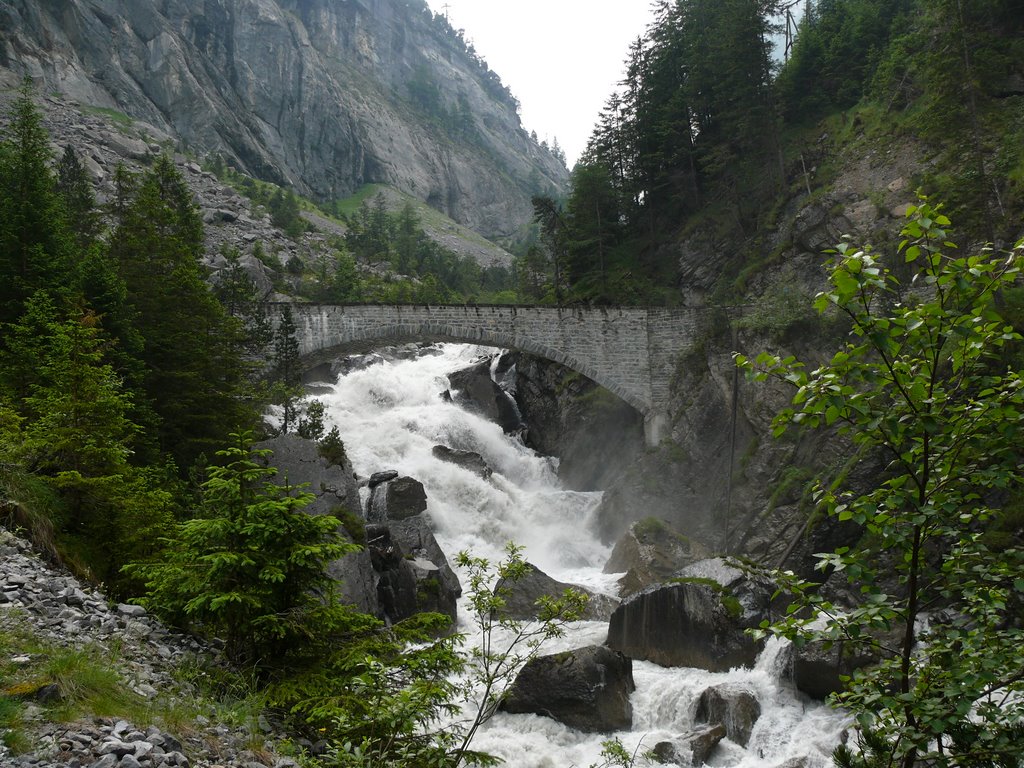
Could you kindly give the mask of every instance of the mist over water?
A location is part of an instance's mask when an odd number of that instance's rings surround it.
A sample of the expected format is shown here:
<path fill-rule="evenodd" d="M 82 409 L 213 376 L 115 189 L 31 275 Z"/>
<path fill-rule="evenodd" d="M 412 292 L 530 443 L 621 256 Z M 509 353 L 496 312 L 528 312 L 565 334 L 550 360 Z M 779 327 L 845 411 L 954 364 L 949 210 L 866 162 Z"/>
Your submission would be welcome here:
<path fill-rule="evenodd" d="M 446 375 L 493 353 L 494 349 L 448 344 L 435 346 L 416 359 L 387 362 L 341 376 L 327 394 L 317 395 L 326 405 L 328 427 L 337 425 L 357 473 L 361 476 L 392 469 L 423 482 L 438 542 L 451 559 L 461 550 L 498 562 L 508 541 L 524 547 L 526 559 L 557 579 L 615 595 L 617 576 L 600 573 L 611 551 L 595 536 L 594 516 L 602 494 L 567 491 L 559 486 L 556 460 L 537 455 L 500 427 L 440 397 L 450 386 Z M 742 768 L 773 768 L 791 757 L 808 757 L 806 768 L 825 768 L 846 721 L 832 710 L 802 698 L 779 680 L 786 648 L 773 639 L 754 669 L 715 673 L 634 662 L 634 732 L 595 735 L 579 733 L 545 716 L 500 714 L 480 730 L 473 747 L 500 756 L 513 768 L 583 768 L 600 763 L 601 741 L 616 735 L 631 752 L 639 743 L 641 752 L 692 730 L 697 699 L 706 688 L 726 682 L 741 683 L 756 693 L 763 709 L 746 749 L 723 739 L 708 765 Z M 607 624 L 581 621 L 543 649 L 547 654 L 605 642 Z M 477 452 L 494 471 L 488 480 L 432 455 L 434 445 Z M 460 605 L 461 621 L 467 611 Z"/>

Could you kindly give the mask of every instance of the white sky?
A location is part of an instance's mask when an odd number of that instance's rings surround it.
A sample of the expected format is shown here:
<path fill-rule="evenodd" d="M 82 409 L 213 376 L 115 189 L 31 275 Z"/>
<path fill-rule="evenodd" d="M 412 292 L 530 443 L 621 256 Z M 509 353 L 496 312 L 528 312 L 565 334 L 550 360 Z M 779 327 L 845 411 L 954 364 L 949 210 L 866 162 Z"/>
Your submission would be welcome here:
<path fill-rule="evenodd" d="M 643 33 L 652 16 L 650 0 L 427 0 L 432 10 L 440 13 L 447 2 L 449 22 L 456 29 L 465 29 L 465 37 L 521 102 L 521 120 L 527 131 L 536 131 L 539 139 L 558 139 L 571 168 L 585 146 L 602 107 L 621 79 L 630 43 Z"/>

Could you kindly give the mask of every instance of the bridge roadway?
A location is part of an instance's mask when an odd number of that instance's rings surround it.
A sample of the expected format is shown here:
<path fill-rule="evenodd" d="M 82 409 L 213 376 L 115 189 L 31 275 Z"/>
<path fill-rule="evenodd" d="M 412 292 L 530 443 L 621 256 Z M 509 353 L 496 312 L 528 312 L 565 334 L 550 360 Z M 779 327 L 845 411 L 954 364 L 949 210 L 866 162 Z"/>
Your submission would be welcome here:
<path fill-rule="evenodd" d="M 643 414 L 648 444 L 656 445 L 667 432 L 670 384 L 680 355 L 695 342 L 708 310 L 625 307 L 532 307 L 492 305 L 333 305 L 268 303 L 265 310 L 275 328 L 285 305 L 291 307 L 301 354 L 310 365 L 370 346 L 415 340 L 460 342 L 520 350 L 551 360 L 580 373 L 616 394 Z"/>

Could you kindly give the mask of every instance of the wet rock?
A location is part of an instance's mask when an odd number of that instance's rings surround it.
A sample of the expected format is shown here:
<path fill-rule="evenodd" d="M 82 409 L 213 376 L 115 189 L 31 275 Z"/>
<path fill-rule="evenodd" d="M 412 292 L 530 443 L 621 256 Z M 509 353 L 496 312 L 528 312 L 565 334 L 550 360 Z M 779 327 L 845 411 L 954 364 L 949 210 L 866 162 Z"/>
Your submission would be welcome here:
<path fill-rule="evenodd" d="M 879 656 L 871 651 L 864 643 L 854 644 L 848 642 L 838 641 L 827 647 L 823 642 L 815 641 L 793 650 L 792 670 L 793 682 L 799 690 L 815 699 L 824 700 L 831 694 L 846 689 L 841 678 L 851 676 L 855 670 L 879 661 Z"/>
<path fill-rule="evenodd" d="M 625 471 L 634 457 L 644 451 L 643 417 L 627 403 L 588 379 L 560 365 L 532 355 L 518 354 L 514 358 L 517 377 L 515 399 L 525 423 L 529 425 L 523 442 L 541 454 L 559 457 L 558 476 L 567 487 L 582 491 L 605 490 Z M 621 533 L 625 523 L 618 523 L 613 537 Z"/>
<path fill-rule="evenodd" d="M 523 667 L 501 708 L 511 713 L 531 713 L 543 715 L 585 732 L 609 732 L 629 729 L 632 725 L 632 710 L 629 697 L 635 687 L 630 659 L 603 646 L 591 646 L 567 652 L 534 658 Z"/>
<path fill-rule="evenodd" d="M 752 666 L 764 643 L 753 639 L 745 633 L 785 606 L 772 603 L 774 588 L 768 581 L 747 576 L 718 559 L 697 562 L 683 569 L 673 581 L 635 594 L 616 609 L 610 620 L 607 644 L 633 658 L 645 659 L 666 666 L 688 666 L 714 671 L 725 671 L 736 666 Z"/>
<path fill-rule="evenodd" d="M 708 557 L 710 553 L 700 544 L 684 536 L 665 522 L 656 518 L 646 518 L 632 524 L 616 544 L 604 569 L 605 573 L 625 572 L 619 582 L 621 595 L 625 597 L 634 594 L 651 585 L 663 582 L 685 566 Z"/>
<path fill-rule="evenodd" d="M 367 505 L 366 519 L 370 522 L 379 523 L 406 519 L 422 513 L 427 509 L 427 497 L 422 483 L 410 477 L 397 477 L 374 485 Z"/>
<path fill-rule="evenodd" d="M 744 687 L 732 684 L 722 684 L 705 690 L 699 698 L 695 717 L 696 722 L 725 726 L 727 738 L 741 746 L 746 746 L 754 726 L 761 714 L 761 706 L 754 692 Z"/>
<path fill-rule="evenodd" d="M 452 397 L 454 402 L 467 409 L 475 412 L 500 425 L 506 433 L 513 433 L 522 429 L 524 425 L 515 401 L 491 376 L 491 359 L 489 358 L 466 368 L 450 373 L 448 377 L 452 389 L 456 390 Z"/>
<path fill-rule="evenodd" d="M 658 742 L 653 751 L 656 760 L 662 763 L 674 763 L 678 765 L 687 765 L 700 766 L 705 764 L 711 753 L 720 741 L 726 737 L 726 728 L 722 725 L 711 725 L 691 732 L 669 741 Z"/>
<path fill-rule="evenodd" d="M 441 613 L 450 617 L 454 623 L 457 618 L 457 601 L 462 592 L 461 584 L 451 567 L 446 556 L 434 536 L 429 517 L 425 515 L 418 515 L 402 520 L 392 520 L 388 524 L 393 540 L 397 542 L 410 561 L 417 584 L 417 604 L 419 610 Z"/>
<path fill-rule="evenodd" d="M 384 470 L 386 471 L 376 472 L 371 475 L 368 482 L 368 487 L 372 489 L 381 484 L 397 478 L 400 474 L 394 470 Z"/>
<path fill-rule="evenodd" d="M 432 450 L 433 456 L 439 459 L 459 466 L 485 479 L 489 478 L 493 472 L 480 454 L 475 452 L 455 449 L 442 445 L 435 445 Z"/>
<path fill-rule="evenodd" d="M 394 623 L 414 615 L 418 609 L 416 597 L 417 589 L 417 580 L 411 564 L 407 561 L 400 545 L 393 540 L 390 529 L 385 525 L 368 525 L 366 531 L 366 545 L 369 552 L 373 569 L 377 576 L 377 600 L 383 617 Z"/>
<path fill-rule="evenodd" d="M 537 601 L 542 597 L 559 597 L 569 588 L 587 595 L 588 601 L 581 618 L 590 621 L 608 621 L 620 601 L 615 598 L 597 593 L 580 586 L 560 582 L 549 576 L 532 564 L 526 562 L 526 573 L 515 581 L 500 581 L 495 588 L 504 590 L 505 608 L 503 614 L 516 619 L 529 620 L 536 619 L 538 614 Z"/>

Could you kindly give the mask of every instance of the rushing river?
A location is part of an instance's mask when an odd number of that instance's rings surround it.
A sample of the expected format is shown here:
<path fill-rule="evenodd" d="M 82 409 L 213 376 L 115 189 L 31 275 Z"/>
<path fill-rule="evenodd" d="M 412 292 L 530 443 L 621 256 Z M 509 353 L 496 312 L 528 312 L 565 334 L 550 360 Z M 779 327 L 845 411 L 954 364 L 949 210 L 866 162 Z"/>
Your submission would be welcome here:
<path fill-rule="evenodd" d="M 593 519 L 601 494 L 566 491 L 559 486 L 554 460 L 536 454 L 496 425 L 439 397 L 449 386 L 446 375 L 494 351 L 462 345 L 442 345 L 415 359 L 381 363 L 340 377 L 320 399 L 326 404 L 328 427 L 337 424 L 357 473 L 362 476 L 391 468 L 423 482 L 438 541 L 450 558 L 463 549 L 498 562 L 508 541 L 524 546 L 526 558 L 554 578 L 614 595 L 617 576 L 600 572 L 611 551 L 593 535 Z M 692 729 L 695 704 L 703 689 L 725 682 L 741 682 L 756 693 L 763 709 L 746 750 L 724 739 L 710 758 L 709 765 L 772 768 L 791 758 L 808 758 L 802 768 L 817 768 L 832 764 L 828 757 L 844 726 L 843 719 L 830 709 L 805 700 L 779 680 L 780 645 L 770 644 L 754 669 L 742 669 L 720 674 L 634 662 L 633 731 L 616 734 L 630 752 L 641 742 L 641 752 Z M 501 756 L 511 768 L 583 768 L 600 763 L 601 742 L 610 736 L 583 734 L 541 716 L 500 714 L 480 731 L 472 747 Z M 580 622 L 545 648 L 545 653 L 602 643 L 607 635 L 605 623 Z M 439 444 L 480 453 L 495 473 L 487 480 L 432 455 L 432 447 Z"/>

